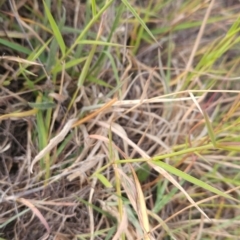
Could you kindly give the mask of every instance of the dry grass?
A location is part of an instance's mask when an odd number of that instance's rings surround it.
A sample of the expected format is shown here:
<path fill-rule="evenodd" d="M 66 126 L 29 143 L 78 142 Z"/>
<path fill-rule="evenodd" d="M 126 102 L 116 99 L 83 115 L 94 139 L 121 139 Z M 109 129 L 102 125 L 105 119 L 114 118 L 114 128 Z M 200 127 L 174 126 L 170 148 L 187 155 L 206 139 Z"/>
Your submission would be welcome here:
<path fill-rule="evenodd" d="M 221 239 L 240 239 L 239 184 L 240 141 L 239 137 L 240 103 L 239 65 L 240 23 L 238 16 L 240 6 L 238 1 L 170 1 L 105 1 L 81 3 L 77 1 L 46 1 L 45 5 L 40 1 L 4 1 L 0 2 L 0 18 L 3 23 L 0 32 L 0 48 L 1 52 L 0 69 L 0 239 L 53 239 L 57 240 L 78 239 Z"/>

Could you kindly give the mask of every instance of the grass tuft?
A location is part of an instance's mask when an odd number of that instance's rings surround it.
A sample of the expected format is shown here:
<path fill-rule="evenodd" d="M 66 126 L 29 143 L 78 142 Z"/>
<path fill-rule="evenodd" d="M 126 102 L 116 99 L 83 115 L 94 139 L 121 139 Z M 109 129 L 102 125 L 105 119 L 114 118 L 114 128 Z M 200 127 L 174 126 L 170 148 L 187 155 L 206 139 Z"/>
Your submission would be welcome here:
<path fill-rule="evenodd" d="M 239 186 L 240 119 L 239 48 L 239 5 L 234 1 L 167 0 L 135 1 L 74 1 L 56 0 L 34 1 L 4 1 L 0 2 L 0 20 L 3 24 L 0 30 L 0 186 L 0 239 L 150 239 L 239 239 Z"/>

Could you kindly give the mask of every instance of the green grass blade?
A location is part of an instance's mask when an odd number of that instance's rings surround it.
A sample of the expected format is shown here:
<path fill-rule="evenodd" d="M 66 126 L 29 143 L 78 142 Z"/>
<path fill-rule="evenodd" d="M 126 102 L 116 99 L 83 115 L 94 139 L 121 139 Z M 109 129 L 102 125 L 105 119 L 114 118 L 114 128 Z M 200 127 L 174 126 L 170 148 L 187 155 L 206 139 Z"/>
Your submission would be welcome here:
<path fill-rule="evenodd" d="M 107 235 L 104 240 L 109 240 L 113 239 L 114 231 L 115 233 L 116 229 L 115 227 L 111 227 L 113 228 L 109 229 Z"/>
<path fill-rule="evenodd" d="M 4 228 L 6 226 L 16 219 L 23 215 L 29 211 L 30 211 L 30 209 L 26 209 L 21 212 L 8 219 L 3 223 L 0 225 L 0 229 Z"/>
<path fill-rule="evenodd" d="M 34 61 L 40 57 L 40 56 L 44 51 L 52 40 L 52 38 L 50 38 L 47 42 L 38 49 L 38 48 L 28 56 L 28 60 L 33 61 Z"/>
<path fill-rule="evenodd" d="M 167 184 L 168 184 L 168 180 L 167 180 L 163 183 L 159 183 L 157 189 L 157 197 L 153 210 L 153 212 L 157 213 L 163 209 L 165 205 L 169 203 L 174 196 L 179 190 L 177 187 L 172 188 L 168 193 L 165 192 Z M 185 181 L 181 180 L 179 184 L 182 186 Z"/>
<path fill-rule="evenodd" d="M 42 102 L 40 103 L 28 102 L 29 106 L 32 106 L 30 107 L 35 108 L 41 110 L 45 110 L 54 108 L 56 105 L 54 102 Z"/>
<path fill-rule="evenodd" d="M 91 0 L 92 11 L 92 15 L 95 16 L 97 11 L 96 8 L 96 1 L 95 0 Z"/>
<path fill-rule="evenodd" d="M 96 78 L 92 76 L 89 76 L 88 79 L 89 82 L 94 83 L 98 85 L 103 86 L 109 88 L 111 88 L 112 90 L 113 87 L 104 81 L 100 79 Z"/>
<path fill-rule="evenodd" d="M 209 135 L 212 143 L 215 148 L 216 146 L 216 141 L 214 131 L 212 127 L 212 124 L 211 124 L 208 116 L 206 112 L 203 110 L 203 113 L 205 121 Z"/>
<path fill-rule="evenodd" d="M 101 208 L 96 206 L 92 204 L 87 201 L 84 201 L 86 200 L 80 198 L 76 196 L 76 199 L 80 202 L 84 204 L 89 207 L 90 207 L 94 210 L 102 214 L 108 218 L 109 218 L 114 221 L 116 221 L 115 217 L 111 215 L 111 214 L 106 211 L 101 209 Z"/>
<path fill-rule="evenodd" d="M 112 185 L 104 175 L 99 173 L 97 173 L 92 176 L 98 178 L 99 181 L 107 188 L 112 188 L 113 186 Z"/>
<path fill-rule="evenodd" d="M 142 183 L 147 180 L 150 175 L 150 168 L 148 164 L 146 163 L 145 163 L 138 169 L 137 169 L 136 173 L 140 183 Z"/>
<path fill-rule="evenodd" d="M 122 3 L 118 9 L 117 8 L 117 13 L 114 20 L 113 24 L 111 28 L 111 30 L 106 42 L 110 42 L 112 38 L 113 34 L 116 30 L 119 24 L 121 15 L 122 14 L 124 9 L 124 5 Z M 90 71 L 93 72 L 95 72 L 96 69 L 101 69 L 102 65 L 104 64 L 104 60 L 106 55 L 104 54 L 107 52 L 109 52 L 109 46 L 104 46 L 104 48 L 100 55 L 98 59 L 93 66 L 92 66 Z"/>
<path fill-rule="evenodd" d="M 120 44 L 108 42 L 105 42 L 97 40 L 81 40 L 80 39 L 79 44 L 88 45 L 99 45 L 103 46 L 118 47 L 124 47 Z"/>
<path fill-rule="evenodd" d="M 108 1 L 100 11 L 94 16 L 83 30 L 76 40 L 69 49 L 66 53 L 61 59 L 62 61 L 64 58 L 64 57 L 68 56 L 78 44 L 80 41 L 80 40 L 84 38 L 84 37 L 91 27 L 99 18 L 104 12 L 104 10 L 105 12 L 107 8 L 108 9 L 113 2 L 113 0 L 109 0 L 111 1 Z"/>
<path fill-rule="evenodd" d="M 76 31 L 76 29 L 74 29 L 75 31 L 73 32 L 75 36 L 75 40 L 82 32 L 84 28 L 85 30 L 85 25 L 86 27 L 91 20 L 92 18 L 92 16 L 91 1 L 87 1 L 86 4 L 86 9 L 85 13 L 83 26 L 84 26 L 80 31 Z M 73 57 L 77 59 L 78 58 L 82 57 L 83 53 L 84 47 L 83 45 L 77 45 L 76 49 L 73 52 Z M 93 32 L 89 30 L 81 39 L 84 40 L 89 39 L 89 35 L 91 39 L 94 39 L 95 37 L 95 33 L 93 30 Z M 94 33 L 94 36 L 91 35 L 93 35 Z"/>
<path fill-rule="evenodd" d="M 8 47 L 18 52 L 24 53 L 29 55 L 31 52 L 31 50 L 16 43 L 10 42 L 4 39 L 1 39 L 0 37 L 0 44 L 4 44 L 3 45 Z"/>
<path fill-rule="evenodd" d="M 75 66 L 85 61 L 86 61 L 87 57 L 82 57 L 84 58 L 73 59 L 65 63 L 65 70 L 66 70 Z M 60 64 L 60 62 L 56 64 L 52 70 L 52 73 L 55 74 L 56 74 L 62 71 L 62 64 Z"/>
<path fill-rule="evenodd" d="M 221 196 L 227 198 L 234 200 L 236 200 L 230 196 L 231 195 L 226 194 L 219 190 L 200 180 L 194 177 L 193 177 L 186 173 L 176 168 L 165 163 L 161 161 L 152 161 L 152 163 L 164 169 L 170 173 L 171 173 L 187 181 L 192 183 L 193 184 L 205 189 L 211 192 Z"/>
<path fill-rule="evenodd" d="M 86 61 L 79 77 L 78 82 L 78 87 L 81 87 L 84 83 L 85 80 L 87 76 L 89 71 L 88 71 L 90 67 L 90 65 L 94 56 L 95 50 L 96 52 L 97 45 L 94 45 L 91 50 Z"/>
<path fill-rule="evenodd" d="M 128 0 L 122 0 L 122 1 L 125 5 L 131 12 L 134 16 L 139 22 L 145 30 L 151 37 L 157 44 L 158 42 L 152 33 L 149 29 L 146 24 L 141 18 L 136 11 L 130 4 Z"/>
<path fill-rule="evenodd" d="M 66 47 L 60 31 L 57 24 L 56 23 L 54 19 L 45 2 L 46 1 L 43 1 L 44 7 L 46 14 L 47 17 L 52 29 L 54 35 L 58 43 L 61 50 L 63 56 L 65 53 Z"/>
<path fill-rule="evenodd" d="M 105 51 L 107 52 L 103 52 L 103 54 L 106 54 L 110 61 L 112 68 L 114 76 L 114 77 L 116 80 L 117 86 L 121 85 L 120 84 L 120 79 L 118 75 L 118 71 L 115 61 L 113 57 L 109 51 Z"/>
<path fill-rule="evenodd" d="M 134 45 L 133 53 L 136 54 L 138 50 L 143 37 L 143 35 L 144 29 L 142 24 L 138 30 L 137 38 Z M 149 16 L 151 11 L 152 3 L 154 1 L 150 0 L 147 7 L 145 15 L 143 19 L 144 23 L 148 22 Z"/>
<path fill-rule="evenodd" d="M 46 62 L 46 69 L 48 73 L 53 67 L 57 65 L 58 62 L 56 58 L 57 57 L 56 53 L 58 52 L 58 46 L 56 38 L 54 38 L 50 45 L 50 50 L 48 54 L 48 56 Z"/>

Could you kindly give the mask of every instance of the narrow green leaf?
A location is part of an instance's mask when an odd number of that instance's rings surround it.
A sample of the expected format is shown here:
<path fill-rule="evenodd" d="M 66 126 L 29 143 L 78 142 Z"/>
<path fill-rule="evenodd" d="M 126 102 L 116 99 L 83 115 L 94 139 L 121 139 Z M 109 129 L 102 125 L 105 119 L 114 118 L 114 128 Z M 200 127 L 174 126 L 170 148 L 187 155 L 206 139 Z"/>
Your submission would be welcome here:
<path fill-rule="evenodd" d="M 75 66 L 85 61 L 86 61 L 87 57 L 83 57 L 83 58 L 74 59 L 69 61 L 65 63 L 65 70 Z M 56 64 L 56 66 L 52 69 L 52 73 L 54 74 L 58 73 L 62 71 L 62 65 Z"/>
<path fill-rule="evenodd" d="M 81 40 L 77 43 L 85 45 L 100 45 L 104 46 L 119 47 L 123 47 L 123 45 L 115 43 L 107 42 L 105 42 L 97 40 Z"/>
<path fill-rule="evenodd" d="M 110 213 L 106 211 L 105 211 L 98 207 L 92 204 L 87 201 L 84 201 L 86 200 L 80 198 L 76 196 L 76 198 L 79 202 L 83 203 L 87 206 L 90 207 L 96 211 L 107 217 L 111 219 L 115 222 L 116 220 L 114 216 L 110 215 Z"/>
<path fill-rule="evenodd" d="M 94 45 L 93 46 L 84 65 L 80 75 L 78 79 L 78 87 L 81 87 L 83 85 L 86 78 L 87 77 L 89 68 L 91 63 L 94 56 L 95 50 L 96 52 L 96 47 L 98 46 Z"/>
<path fill-rule="evenodd" d="M 230 195 L 226 194 L 223 192 L 217 189 L 202 181 L 194 177 L 193 177 L 186 173 L 181 171 L 178 169 L 165 163 L 161 161 L 152 161 L 152 163 L 158 166 L 175 175 L 182 178 L 183 179 L 187 181 L 192 183 L 193 184 L 203 188 L 211 192 L 226 198 L 228 198 L 236 201 L 236 199 L 232 198 Z"/>
<path fill-rule="evenodd" d="M 122 1 L 125 5 L 131 12 L 134 16 L 140 23 L 145 30 L 152 38 L 157 44 L 159 44 L 155 37 L 154 36 L 145 23 L 141 18 L 136 11 L 130 4 L 128 0 L 122 0 Z"/>
<path fill-rule="evenodd" d="M 6 226 L 13 221 L 23 215 L 29 211 L 31 210 L 29 209 L 30 208 L 26 209 L 10 218 L 5 221 L 0 225 L 0 229 L 4 228 Z"/>
<path fill-rule="evenodd" d="M 46 120 L 46 119 L 45 115 L 43 111 L 38 111 L 36 117 L 37 122 L 36 127 L 36 131 L 38 138 L 38 144 L 39 150 L 41 150 L 45 148 L 47 146 L 49 137 L 48 135 L 49 129 L 48 123 Z M 50 154 L 48 153 L 40 160 L 40 164 L 41 168 L 45 170 L 45 184 L 47 183 L 46 180 L 47 181 L 50 175 Z M 35 106 L 40 106 L 42 102 L 44 98 L 44 96 L 40 93 L 38 97 L 37 98 L 36 104 L 40 104 Z"/>
<path fill-rule="evenodd" d="M 103 54 L 106 54 L 110 61 L 112 68 L 114 76 L 114 77 L 116 80 L 118 86 L 121 84 L 120 79 L 118 75 L 119 72 L 115 62 L 114 58 L 110 52 L 108 51 L 104 51 Z"/>
<path fill-rule="evenodd" d="M 47 42 L 43 43 L 45 44 L 43 45 L 39 48 L 36 48 L 35 51 L 30 54 L 27 59 L 31 61 L 35 61 L 36 59 L 40 57 L 40 56 L 47 47 L 52 40 L 52 38 L 50 38 Z"/>
<path fill-rule="evenodd" d="M 48 54 L 47 60 L 45 64 L 47 72 L 49 72 L 56 64 L 57 66 L 57 54 L 56 54 L 58 50 L 58 46 L 56 38 L 54 38 L 50 45 L 50 50 Z"/>
<path fill-rule="evenodd" d="M 42 110 L 45 110 L 54 108 L 56 105 L 54 102 L 44 102 L 38 103 L 32 102 L 28 102 L 28 103 L 30 107 Z"/>
<path fill-rule="evenodd" d="M 146 163 L 144 163 L 136 172 L 140 183 L 142 183 L 147 180 L 147 179 L 150 175 L 150 168 L 148 164 Z"/>
<path fill-rule="evenodd" d="M 58 43 L 61 50 L 63 56 L 65 53 L 66 47 L 63 39 L 57 24 L 56 23 L 54 19 L 45 2 L 44 0 L 43 2 L 45 11 L 49 22 L 53 31 L 53 33 Z"/>
<path fill-rule="evenodd" d="M 216 147 L 216 141 L 214 131 L 212 127 L 212 124 L 211 124 L 207 114 L 203 109 L 203 113 L 207 128 L 211 141 L 214 147 Z"/>
<path fill-rule="evenodd" d="M 94 78 L 96 77 L 88 76 L 89 83 L 90 82 L 97 84 L 101 86 L 107 87 L 112 89 L 113 87 L 111 85 L 104 81 L 100 79 Z"/>
<path fill-rule="evenodd" d="M 226 35 L 226 37 L 234 35 L 239 32 L 240 20 L 240 18 L 238 18 L 232 25 L 230 29 L 228 31 Z"/>
<path fill-rule="evenodd" d="M 113 24 L 111 28 L 110 34 L 109 34 L 107 39 L 106 42 L 110 42 L 114 33 L 119 25 L 121 15 L 122 15 L 125 5 L 121 3 L 120 7 L 117 9 Z M 91 68 L 91 72 L 94 72 L 96 68 L 97 69 L 101 69 L 104 63 L 104 59 L 106 54 L 106 52 L 110 52 L 108 51 L 110 47 L 108 46 L 104 46 L 104 49 L 102 50 L 100 55 L 98 59 Z"/>
<path fill-rule="evenodd" d="M 112 188 L 113 187 L 111 183 L 109 182 L 105 176 L 99 173 L 95 173 L 93 176 L 97 177 L 106 188 Z"/>
<path fill-rule="evenodd" d="M 155 204 L 153 208 L 153 212 L 156 213 L 157 213 L 163 209 L 165 205 L 169 203 L 171 200 L 176 194 L 179 190 L 177 187 L 173 187 L 170 191 L 171 192 L 165 192 L 167 187 L 167 185 L 169 181 L 167 180 L 166 179 L 163 183 L 161 182 L 158 183 L 157 188 L 157 192 Z M 183 180 L 181 180 L 179 184 L 182 186 L 185 181 Z"/>
<path fill-rule="evenodd" d="M 0 37 L 0 44 L 2 44 L 10 48 L 19 52 L 25 53 L 26 54 L 30 54 L 31 52 L 31 50 L 27 48 L 23 47 L 23 46 L 16 43 L 10 42 L 4 39 L 1 39 Z"/>
<path fill-rule="evenodd" d="M 109 229 L 107 234 L 104 240 L 109 240 L 113 239 L 113 236 L 116 230 L 116 227 L 113 227 Z"/>
<path fill-rule="evenodd" d="M 85 35 L 91 27 L 98 19 L 106 10 L 113 2 L 113 0 L 109 0 L 104 6 L 90 21 L 87 25 L 82 31 L 81 33 L 76 40 L 72 45 L 67 52 L 64 57 L 61 58 L 62 61 L 66 55 L 67 56 L 68 56 L 78 44 L 79 41 L 84 38 Z"/>
<path fill-rule="evenodd" d="M 218 144 L 216 144 L 216 147 L 222 149 L 228 150 L 229 151 L 233 151 L 240 152 L 240 142 L 238 146 L 233 146 L 235 145 L 230 146 L 232 145 L 227 145 L 227 146 L 222 143 Z"/>
<path fill-rule="evenodd" d="M 136 40 L 134 46 L 133 53 L 136 54 L 138 49 L 139 49 L 139 47 L 143 38 L 144 29 L 142 25 L 141 26 L 138 30 L 138 35 L 137 33 Z M 144 23 L 148 22 L 148 21 L 151 11 L 153 1 L 151 0 L 150 0 L 148 4 L 147 8 L 145 12 L 145 16 L 143 18 Z"/>
<path fill-rule="evenodd" d="M 96 5 L 96 1 L 94 0 L 91 1 L 92 11 L 92 15 L 95 16 L 97 11 L 96 10 L 97 6 Z"/>
<path fill-rule="evenodd" d="M 59 14 L 62 10 L 62 13 L 63 11 L 62 16 L 60 20 L 58 25 L 60 30 L 62 31 L 62 30 L 66 23 L 66 11 L 65 7 L 61 6 L 59 8 Z"/>

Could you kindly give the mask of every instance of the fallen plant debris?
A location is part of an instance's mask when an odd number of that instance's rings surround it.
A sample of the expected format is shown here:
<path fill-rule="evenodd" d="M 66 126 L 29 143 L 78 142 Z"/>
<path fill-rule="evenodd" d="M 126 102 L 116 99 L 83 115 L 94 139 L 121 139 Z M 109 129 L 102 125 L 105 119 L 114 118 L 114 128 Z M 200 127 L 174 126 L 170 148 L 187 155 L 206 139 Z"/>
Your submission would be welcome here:
<path fill-rule="evenodd" d="M 238 1 L 200 1 L 196 0 L 162 1 L 157 0 L 149 1 L 72 1 L 61 0 L 29 1 L 2 0 L 0 4 L 0 20 L 2 24 L 0 33 L 0 239 L 52 239 L 56 240 L 89 239 L 178 239 L 239 239 L 239 194 L 240 127 L 239 38 L 240 23 L 239 14 L 240 5 Z"/>

